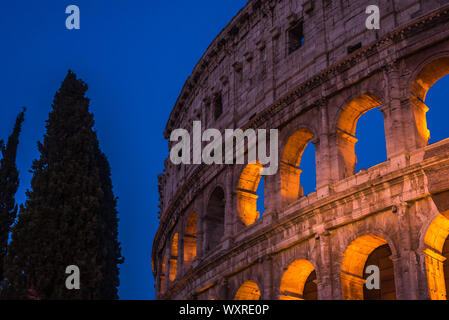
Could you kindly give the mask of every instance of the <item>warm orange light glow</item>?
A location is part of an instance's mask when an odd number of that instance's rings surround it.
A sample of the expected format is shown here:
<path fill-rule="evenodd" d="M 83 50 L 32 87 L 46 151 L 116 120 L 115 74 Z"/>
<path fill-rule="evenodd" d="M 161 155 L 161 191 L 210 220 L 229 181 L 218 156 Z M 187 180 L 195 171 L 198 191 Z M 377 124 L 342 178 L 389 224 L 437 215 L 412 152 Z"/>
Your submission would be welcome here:
<path fill-rule="evenodd" d="M 191 214 L 187 220 L 184 236 L 184 266 L 186 270 L 191 266 L 192 262 L 195 258 L 197 253 L 197 229 L 198 217 L 195 212 Z"/>
<path fill-rule="evenodd" d="M 245 225 L 248 226 L 252 224 L 259 218 L 260 214 L 257 210 L 257 201 L 258 197 L 256 194 L 257 190 L 261 177 L 261 171 L 263 168 L 261 164 L 258 162 L 255 164 L 248 164 L 243 171 L 240 177 L 238 185 L 238 189 L 236 190 L 237 200 L 237 211 L 240 218 Z"/>
<path fill-rule="evenodd" d="M 366 112 L 373 109 L 381 106 L 382 104 L 381 100 L 377 97 L 371 94 L 364 94 L 354 99 L 349 103 L 345 105 L 338 121 L 337 127 L 342 131 L 355 138 L 357 123 L 360 117 Z"/>
<path fill-rule="evenodd" d="M 428 229 L 425 235 L 424 242 L 427 247 L 424 251 L 428 284 L 430 297 L 433 300 L 447 300 L 446 287 L 446 283 L 444 273 L 444 262 L 448 259 L 443 254 L 443 248 L 449 235 L 449 219 L 441 214 L 439 214 L 431 224 Z"/>
<path fill-rule="evenodd" d="M 444 57 L 435 60 L 425 66 L 418 75 L 412 85 L 412 92 L 417 98 L 423 102 L 426 100 L 426 96 L 429 89 L 439 80 L 443 77 L 449 74 L 449 57 Z"/>
<path fill-rule="evenodd" d="M 345 178 L 354 175 L 356 166 L 357 158 L 355 154 L 355 144 L 359 141 L 355 138 L 357 123 L 361 116 L 368 111 L 381 106 L 381 100 L 375 96 L 370 94 L 363 94 L 350 102 L 344 106 L 339 118 L 337 126 L 337 143 L 338 155 L 341 162 L 342 170 L 341 169 L 342 174 L 340 178 Z"/>
<path fill-rule="evenodd" d="M 364 275 L 364 271 L 365 264 L 370 254 L 377 248 L 388 243 L 385 240 L 378 236 L 374 235 L 365 235 L 354 240 L 348 247 L 345 252 L 341 269 L 341 282 L 343 297 L 344 300 L 363 300 L 363 287 L 365 283 Z"/>
<path fill-rule="evenodd" d="M 284 206 L 298 199 L 302 194 L 302 189 L 300 186 L 300 177 L 301 171 L 299 168 L 302 155 L 309 142 L 313 140 L 314 136 L 310 130 L 303 128 L 294 132 L 288 140 L 283 150 L 280 166 L 281 182 L 281 195 Z"/>
<path fill-rule="evenodd" d="M 234 298 L 234 300 L 260 300 L 261 294 L 261 293 L 257 284 L 253 281 L 246 281 L 241 285 Z"/>
<path fill-rule="evenodd" d="M 427 64 L 419 73 L 412 84 L 411 90 L 412 92 L 411 103 L 413 107 L 413 115 L 421 147 L 427 145 L 430 138 L 430 132 L 428 129 L 426 115 L 429 109 L 425 104 L 427 94 L 430 88 L 439 80 L 443 77 L 449 74 L 449 57 L 444 57 L 435 60 Z"/>
<path fill-rule="evenodd" d="M 170 281 L 174 281 L 177 275 L 177 268 L 178 260 L 177 262 L 178 256 L 178 233 L 174 233 L 171 244 L 171 248 L 169 262 L 169 279 Z"/>
<path fill-rule="evenodd" d="M 305 260 L 297 260 L 290 264 L 285 272 L 281 280 L 280 295 L 280 300 L 304 300 L 304 288 L 307 280 L 311 274 L 314 270 L 313 265 L 309 261 Z"/>
<path fill-rule="evenodd" d="M 160 284 L 159 288 L 160 290 L 160 294 L 164 294 L 165 290 L 165 281 L 166 265 L 166 261 L 167 257 L 166 253 L 166 249 L 164 249 L 164 252 L 161 258 L 161 269 Z"/>

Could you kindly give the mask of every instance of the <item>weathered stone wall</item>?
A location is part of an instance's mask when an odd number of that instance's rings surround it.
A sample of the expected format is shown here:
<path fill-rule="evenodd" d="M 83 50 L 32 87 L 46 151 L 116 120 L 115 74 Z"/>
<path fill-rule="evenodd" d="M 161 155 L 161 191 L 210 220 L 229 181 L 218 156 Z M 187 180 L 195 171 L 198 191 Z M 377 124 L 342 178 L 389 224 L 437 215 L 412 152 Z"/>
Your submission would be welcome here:
<path fill-rule="evenodd" d="M 156 283 L 156 297 L 162 299 L 232 299 L 242 284 L 250 280 L 257 284 L 262 299 L 278 299 L 281 294 L 281 280 L 289 265 L 300 258 L 311 262 L 317 273 L 318 299 L 357 298 L 359 280 L 348 264 L 352 245 L 361 238 L 367 244 L 385 241 L 391 248 L 397 299 L 424 299 L 435 296 L 428 292 L 443 292 L 441 288 L 429 289 L 427 266 L 432 262 L 439 268 L 438 244 L 431 245 L 429 230 L 437 230 L 438 238 L 444 236 L 446 212 L 449 208 L 449 139 L 429 146 L 424 101 L 427 90 L 440 78 L 449 73 L 449 1 L 434 0 L 368 1 L 291 0 L 269 1 L 250 0 L 247 4 L 211 44 L 187 81 L 169 119 L 165 133 L 167 139 L 176 128 L 192 129 L 192 121 L 201 120 L 204 128 L 276 128 L 280 130 L 279 145 L 280 171 L 265 179 L 265 212 L 262 219 L 246 227 L 239 216 L 237 190 L 245 165 L 174 165 L 167 159 L 164 174 L 159 176 L 160 202 L 160 225 L 153 245 L 152 262 Z M 355 127 L 361 114 L 380 105 L 384 116 L 387 162 L 355 174 Z M 309 142 L 311 136 L 316 148 L 317 191 L 307 196 L 292 198 L 285 183 L 300 174 L 290 169 L 290 158 L 296 157 L 298 141 Z M 218 186 L 224 193 L 223 237 L 216 248 L 206 252 L 211 207 L 210 198 Z M 185 232 L 188 219 L 192 213 L 198 214 L 195 260 L 184 267 L 184 242 L 192 243 L 192 235 Z M 288 53 L 288 31 L 298 21 L 303 23 L 304 45 L 292 53 Z M 381 30 L 367 30 L 365 8 L 375 3 L 381 8 Z M 219 94 L 224 111 L 218 119 L 214 119 L 214 101 Z M 178 234 L 176 257 L 171 254 L 174 234 Z M 348 55 L 348 48 L 359 43 L 361 47 Z M 176 278 L 170 282 L 170 267 Z"/>

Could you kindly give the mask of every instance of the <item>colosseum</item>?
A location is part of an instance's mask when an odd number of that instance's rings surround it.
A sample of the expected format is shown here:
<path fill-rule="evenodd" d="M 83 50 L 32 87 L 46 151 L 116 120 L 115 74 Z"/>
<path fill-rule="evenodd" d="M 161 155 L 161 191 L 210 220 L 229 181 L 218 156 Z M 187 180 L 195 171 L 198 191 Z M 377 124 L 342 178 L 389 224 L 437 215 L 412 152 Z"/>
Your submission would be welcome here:
<path fill-rule="evenodd" d="M 426 93 L 437 81 L 449 73 L 449 0 L 249 0 L 209 46 L 186 82 L 169 118 L 164 134 L 168 141 L 173 129 L 182 128 L 192 132 L 193 121 L 201 121 L 203 128 L 232 129 L 279 129 L 279 168 L 276 174 L 264 177 L 264 214 L 259 216 L 256 191 L 261 179 L 261 164 L 207 165 L 175 165 L 167 158 L 164 173 L 159 175 L 160 223 L 153 245 L 152 263 L 157 299 L 194 300 L 275 300 L 446 299 L 446 284 L 449 280 L 449 156 L 449 139 L 430 144 L 426 113 L 432 107 L 425 105 Z M 355 131 L 361 114 L 380 107 L 384 121 L 387 161 L 356 173 Z M 307 195 L 302 192 L 300 164 L 303 152 L 308 143 L 313 143 L 316 151 L 316 191 Z M 380 290 L 366 290 L 367 265 L 377 265 L 380 271 Z M 368 29 L 366 7 L 375 4 L 380 8 L 380 29 Z"/>

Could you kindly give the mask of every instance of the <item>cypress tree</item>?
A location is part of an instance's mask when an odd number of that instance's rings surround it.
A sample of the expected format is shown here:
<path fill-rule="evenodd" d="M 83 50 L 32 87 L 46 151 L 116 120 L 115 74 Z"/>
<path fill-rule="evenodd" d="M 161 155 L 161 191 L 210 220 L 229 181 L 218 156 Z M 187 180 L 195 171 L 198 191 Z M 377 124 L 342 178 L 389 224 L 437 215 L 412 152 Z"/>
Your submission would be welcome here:
<path fill-rule="evenodd" d="M 11 227 L 16 217 L 18 208 L 15 202 L 15 197 L 19 184 L 19 173 L 16 166 L 16 160 L 17 150 L 21 128 L 24 118 L 25 108 L 17 117 L 13 131 L 9 137 L 6 146 L 5 146 L 3 141 L 0 141 L 0 150 L 2 154 L 2 158 L 0 162 L 0 279 L 3 279 L 4 273 L 4 260 L 6 256 L 8 240 Z"/>
<path fill-rule="evenodd" d="M 94 122 L 93 116 L 89 111 L 89 100 L 85 95 L 88 86 L 69 70 L 67 75 L 55 97 L 46 127 L 43 143 L 38 143 L 40 158 L 33 162 L 31 190 L 27 192 L 27 201 L 20 211 L 18 220 L 12 231 L 12 239 L 7 254 L 4 286 L 5 298 L 26 299 L 117 299 L 118 273 L 118 264 L 123 263 L 117 238 L 117 220 L 116 201 L 113 192 L 108 161 L 100 149 L 96 133 L 93 129 Z M 66 268 L 71 265 L 78 266 L 80 273 L 80 290 L 69 290 L 66 286 L 66 281 L 70 274 L 66 274 Z"/>

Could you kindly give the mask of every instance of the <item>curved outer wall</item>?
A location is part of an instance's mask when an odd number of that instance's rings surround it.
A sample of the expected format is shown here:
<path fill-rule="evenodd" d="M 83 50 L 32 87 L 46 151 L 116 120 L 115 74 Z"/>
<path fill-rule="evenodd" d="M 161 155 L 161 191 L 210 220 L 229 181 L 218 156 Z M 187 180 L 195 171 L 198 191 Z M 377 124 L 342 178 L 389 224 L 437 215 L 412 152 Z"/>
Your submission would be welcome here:
<path fill-rule="evenodd" d="M 292 262 L 305 260 L 315 269 L 318 299 L 357 298 L 357 277 L 351 269 L 351 245 L 358 241 L 389 245 L 394 268 L 396 295 L 398 299 L 427 299 L 443 289 L 429 287 L 428 265 L 435 259 L 427 234 L 438 218 L 445 219 L 449 206 L 449 159 L 449 141 L 428 145 L 429 136 L 426 123 L 425 94 L 430 86 L 449 71 L 449 2 L 433 0 L 375 1 L 381 9 L 381 30 L 367 30 L 365 10 L 373 1 L 287 0 L 272 1 L 250 0 L 212 43 L 189 77 L 170 116 L 164 135 L 168 139 L 173 129 L 182 128 L 192 132 L 192 121 L 200 120 L 204 128 L 254 128 L 279 129 L 279 159 L 285 160 L 290 137 L 301 129 L 298 140 L 310 133 L 316 148 L 317 190 L 308 196 L 292 198 L 282 192 L 287 170 L 281 165 L 278 174 L 265 178 L 265 211 L 263 218 L 248 226 L 239 217 L 239 183 L 245 165 L 173 165 L 167 158 L 164 173 L 159 178 L 160 204 L 160 225 L 153 243 L 152 266 L 156 282 L 156 298 L 163 299 L 233 299 L 244 283 L 257 284 L 261 299 L 279 299 L 283 294 L 282 277 Z M 382 106 L 388 161 L 355 174 L 354 135 L 358 116 L 375 106 Z M 222 236 L 213 250 L 207 251 L 211 210 L 223 205 Z M 292 28 L 302 23 L 305 45 L 289 53 Z M 213 107 L 220 96 L 223 112 L 216 120 Z M 222 199 L 217 194 L 218 187 L 222 190 Z"/>

